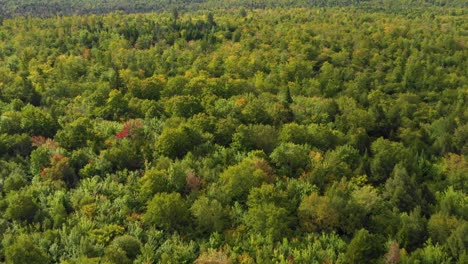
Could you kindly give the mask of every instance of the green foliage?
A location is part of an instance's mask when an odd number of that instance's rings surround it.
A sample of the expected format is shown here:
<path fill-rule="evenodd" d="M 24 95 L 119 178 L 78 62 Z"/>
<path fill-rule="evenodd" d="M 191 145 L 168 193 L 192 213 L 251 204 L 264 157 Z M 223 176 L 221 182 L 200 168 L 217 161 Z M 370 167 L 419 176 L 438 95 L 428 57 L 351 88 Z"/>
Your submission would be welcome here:
<path fill-rule="evenodd" d="M 462 262 L 466 260 L 467 255 L 468 241 L 467 234 L 468 236 L 468 226 L 466 222 L 465 222 L 459 226 L 458 227 L 458 228 L 454 230 L 448 239 L 446 244 L 449 250 L 449 252 L 453 259 L 458 259 L 458 263 L 464 263 Z"/>
<path fill-rule="evenodd" d="M 129 264 L 133 262 L 127 257 L 125 250 L 119 247 L 112 245 L 105 249 L 105 263 L 106 263 Z"/>
<path fill-rule="evenodd" d="M 271 153 L 270 158 L 274 164 L 278 167 L 278 174 L 283 175 L 291 176 L 291 177 L 300 175 L 300 172 L 307 169 L 310 163 L 309 152 L 309 148 L 306 146 L 297 145 L 292 143 L 282 143 Z"/>
<path fill-rule="evenodd" d="M 382 204 L 382 199 L 377 190 L 377 189 L 370 185 L 365 185 L 360 188 L 353 190 L 352 195 L 353 198 L 356 202 L 365 212 L 370 213 L 376 210 L 381 209 L 379 208 Z"/>
<path fill-rule="evenodd" d="M 219 183 L 220 189 L 217 191 L 216 196 L 225 203 L 230 203 L 235 201 L 243 203 L 246 201 L 251 188 L 257 187 L 267 180 L 268 176 L 265 170 L 262 166 L 266 163 L 264 160 L 257 158 L 246 158 L 238 164 L 229 167 L 224 171 L 222 173 L 219 178 Z"/>
<path fill-rule="evenodd" d="M 70 123 L 65 125 L 60 131 L 58 131 L 55 137 L 58 143 L 63 147 L 67 149 L 76 149 L 80 148 L 85 147 L 88 141 L 95 141 L 96 135 L 93 130 L 93 126 L 91 122 L 88 118 L 81 117 L 75 120 Z"/>
<path fill-rule="evenodd" d="M 50 115 L 37 107 L 28 104 L 22 109 L 21 114 L 21 119 L 20 124 L 23 131 L 31 135 L 42 136 L 47 136 L 49 137 L 55 134 L 54 133 L 56 128 L 56 124 Z"/>
<path fill-rule="evenodd" d="M 30 170 L 33 175 L 37 175 L 41 172 L 43 168 L 47 167 L 50 165 L 50 161 L 51 151 L 45 147 L 38 147 L 38 148 L 32 151 L 30 155 Z"/>
<path fill-rule="evenodd" d="M 371 144 L 372 159 L 370 164 L 370 168 L 372 173 L 372 177 L 370 179 L 375 182 L 381 182 L 388 178 L 394 169 L 395 165 L 402 161 L 405 165 L 409 163 L 410 159 L 409 155 L 404 147 L 401 143 L 394 142 L 381 138 L 380 138 L 375 141 Z"/>
<path fill-rule="evenodd" d="M 194 263 L 199 264 L 217 263 L 222 264 L 228 264 L 232 263 L 231 261 L 225 253 L 221 251 L 217 251 L 211 248 L 207 250 L 209 251 L 202 252 L 198 258 L 196 259 Z"/>
<path fill-rule="evenodd" d="M 283 125 L 279 134 L 279 139 L 280 141 L 285 143 L 287 142 L 291 142 L 297 144 L 307 144 L 309 141 L 310 136 L 309 135 L 306 126 L 300 125 L 296 123 L 289 123 Z"/>
<path fill-rule="evenodd" d="M 150 2 L 143 0 L 139 0 L 131 3 L 124 1 L 116 1 L 111 3 L 104 1 L 98 1 L 91 5 L 85 0 L 72 1 L 66 0 L 59 3 L 45 3 L 38 1 L 33 1 L 25 3 L 6 0 L 4 9 L 2 8 L 2 16 L 8 17 L 14 14 L 36 16 L 51 16 L 55 14 L 61 14 L 68 15 L 87 12 L 101 14 L 116 11 L 123 11 L 128 13 L 145 12 L 165 10 L 172 10 L 170 21 L 175 23 L 180 20 L 179 9 L 184 8 L 184 10 L 209 10 L 229 7 L 235 9 L 243 19 L 247 16 L 245 9 L 258 8 L 262 9 L 269 8 L 275 8 L 287 6 L 294 7 L 338 7 L 343 6 L 374 9 L 384 9 L 396 11 L 401 11 L 407 8 L 421 7 L 466 7 L 465 1 L 452 0 L 444 2 L 434 1 L 430 1 L 422 3 L 415 1 L 365 1 L 361 2 L 349 1 L 340 1 L 334 0 L 323 2 L 296 1 L 292 2 L 288 0 L 271 1 L 251 2 L 245 0 L 223 1 L 204 0 L 193 2 L 189 1 L 175 2 L 164 0 L 156 2 Z M 206 24 L 211 27 L 217 25 L 211 17 L 213 13 L 209 12 L 206 20 Z M 138 36 L 132 36 L 129 31 L 127 34 L 136 40 Z M 240 7 L 240 12 L 236 9 Z"/>
<path fill-rule="evenodd" d="M 144 175 L 140 179 L 141 188 L 139 193 L 142 201 L 147 201 L 153 197 L 156 193 L 161 192 L 167 192 L 171 190 L 167 177 L 167 172 L 160 170 L 152 169 L 146 171 Z"/>
<path fill-rule="evenodd" d="M 38 105 L 40 100 L 40 96 L 34 88 L 32 83 L 28 77 L 28 72 L 20 72 L 19 76 L 16 76 L 11 84 L 1 91 L 0 96 L 2 99 L 9 102 L 18 99 L 25 103 L 30 103 L 34 105 Z M 16 67 L 15 65 L 11 67 Z"/>
<path fill-rule="evenodd" d="M 49 213 L 55 227 L 61 227 L 64 223 L 65 225 L 68 215 L 69 205 L 69 201 L 68 198 L 64 192 L 57 191 L 59 192 L 54 193 L 54 199 L 49 202 Z"/>
<path fill-rule="evenodd" d="M 466 193 L 468 188 L 466 185 L 466 183 L 468 172 L 468 165 L 466 161 L 464 156 L 457 155 L 450 152 L 444 159 L 445 170 L 444 171 L 448 181 L 451 186 L 456 190 L 462 191 Z"/>
<path fill-rule="evenodd" d="M 294 102 L 291 106 L 290 106 L 296 120 L 299 122 L 307 124 L 313 123 L 322 124 L 326 124 L 330 122 L 334 121 L 335 117 L 338 113 L 339 109 L 337 103 L 332 99 L 320 97 L 303 97 L 296 96 Z"/>
<path fill-rule="evenodd" d="M 447 215 L 452 215 L 466 220 L 468 217 L 467 209 L 468 211 L 468 198 L 466 194 L 460 191 L 456 191 L 450 186 L 445 192 L 439 195 L 439 207 L 441 212 Z"/>
<path fill-rule="evenodd" d="M 4 0 L 0 7 L 0 262 L 17 263 L 293 263 L 467 263 L 467 253 L 467 100 L 466 5 L 458 0 L 442 1 L 322 1 L 288 0 L 268 1 L 222 0 L 176 1 Z"/>
<path fill-rule="evenodd" d="M 148 203 L 147 209 L 143 219 L 145 223 L 149 225 L 153 225 L 157 227 L 167 231 L 180 230 L 186 229 L 188 224 L 190 223 L 190 219 L 187 202 L 181 197 L 179 193 L 160 193 L 155 195 L 153 199 Z"/>
<path fill-rule="evenodd" d="M 403 213 L 400 216 L 400 225 L 397 235 L 396 233 L 397 240 L 402 247 L 408 250 L 413 250 L 419 247 L 423 244 L 427 237 L 426 224 L 426 220 L 421 215 L 420 209 L 417 208 L 410 213 L 411 214 Z"/>
<path fill-rule="evenodd" d="M 233 145 L 236 147 L 246 151 L 253 150 L 262 150 L 266 153 L 271 153 L 274 149 L 277 143 L 277 132 L 275 128 L 269 125 L 251 125 L 247 126 L 243 125 L 240 125 L 233 136 Z"/>
<path fill-rule="evenodd" d="M 322 125 L 312 124 L 308 126 L 309 142 L 307 143 L 313 147 L 323 150 L 327 150 L 332 149 L 337 145 L 341 144 L 341 136 L 339 132 Z"/>
<path fill-rule="evenodd" d="M 188 126 L 184 125 L 177 128 L 165 128 L 162 133 L 158 138 L 155 144 L 156 152 L 164 156 L 175 158 L 181 158 L 190 151 L 194 149 L 198 145 L 203 141 L 199 132 Z"/>
<path fill-rule="evenodd" d="M 7 195 L 6 199 L 8 206 L 5 212 L 5 218 L 16 221 L 25 221 L 31 223 L 34 219 L 39 210 L 38 206 L 34 200 L 31 194 L 25 191 L 19 191 L 15 192 L 11 192 Z"/>
<path fill-rule="evenodd" d="M 188 118 L 202 111 L 203 109 L 199 101 L 196 97 L 190 96 L 175 96 L 168 99 L 165 103 L 165 108 L 167 113 L 174 116 Z"/>
<path fill-rule="evenodd" d="M 41 174 L 45 180 L 56 181 L 64 182 L 67 186 L 73 186 L 78 180 L 74 170 L 71 166 L 68 158 L 59 154 L 56 154 L 50 158 L 51 162 L 50 163 L 50 167 L 44 168 Z"/>
<path fill-rule="evenodd" d="M 410 212 L 417 204 L 420 204 L 419 200 L 420 200 L 418 193 L 413 191 L 416 189 L 416 185 L 409 175 L 405 168 L 401 164 L 397 164 L 394 168 L 392 177 L 387 180 L 385 186 L 385 190 L 384 197 L 388 198 L 390 203 L 402 211 Z"/>
<path fill-rule="evenodd" d="M 117 237 L 113 240 L 112 245 L 118 248 L 123 250 L 125 252 L 125 256 L 129 258 L 131 260 L 135 259 L 140 253 L 141 244 L 139 240 L 129 235 L 122 235 L 124 236 Z"/>
<path fill-rule="evenodd" d="M 443 264 L 448 263 L 452 263 L 450 257 L 445 253 L 440 245 L 433 245 L 429 239 L 424 248 L 420 249 L 417 250 L 411 257 L 409 262 L 432 263 L 441 263 Z"/>
<path fill-rule="evenodd" d="M 247 212 L 244 220 L 248 228 L 250 228 L 253 233 L 260 234 L 267 237 L 271 237 L 272 239 L 277 240 L 283 237 L 287 237 L 291 230 L 289 227 L 291 221 L 287 210 L 270 203 L 266 203 L 258 206 L 251 207 Z"/>
<path fill-rule="evenodd" d="M 261 234 L 266 237 L 270 238 L 274 240 L 279 240 L 283 237 L 287 237 L 292 231 L 290 227 L 295 223 L 295 219 L 292 214 L 292 209 L 289 204 L 288 200 L 287 193 L 283 191 L 276 191 L 274 185 L 269 184 L 265 184 L 260 187 L 252 189 L 248 197 L 247 204 L 249 208 L 244 217 L 244 221 L 247 227 L 255 234 Z"/>
<path fill-rule="evenodd" d="M 11 191 L 17 191 L 28 184 L 25 173 L 21 170 L 20 169 L 16 169 L 10 173 L 8 177 L 4 180 L 3 186 L 3 190 L 6 194 L 7 193 Z"/>
<path fill-rule="evenodd" d="M 161 89 L 162 91 L 166 82 L 164 76 L 158 75 L 154 75 L 149 78 L 141 79 L 135 77 L 131 77 L 127 82 L 126 86 L 130 93 L 135 97 L 143 99 L 155 100 L 159 100 Z"/>
<path fill-rule="evenodd" d="M 189 242 L 185 241 L 178 236 L 174 235 L 165 241 L 157 250 L 158 258 L 156 262 L 161 263 L 191 263 L 195 260 L 196 256 L 196 244 L 192 241 Z"/>
<path fill-rule="evenodd" d="M 298 209 L 298 214 L 300 221 L 301 226 L 304 230 L 309 232 L 322 231 L 330 231 L 334 229 L 338 226 L 339 222 L 339 212 L 332 206 L 329 198 L 325 196 L 321 196 L 316 193 L 313 193 L 309 196 L 304 198 L 301 203 Z"/>
<path fill-rule="evenodd" d="M 439 213 L 432 215 L 428 222 L 428 231 L 431 239 L 436 243 L 443 245 L 451 234 L 453 230 L 454 230 L 460 225 L 460 221 L 456 218 Z"/>
<path fill-rule="evenodd" d="M 0 134 L 0 155 L 17 156 L 27 156 L 31 151 L 31 138 L 26 134 L 15 134 L 11 135 L 5 134 Z"/>
<path fill-rule="evenodd" d="M 295 261 L 299 263 L 321 263 L 325 261 L 331 261 L 338 262 L 342 263 L 345 259 L 344 254 L 346 250 L 346 243 L 335 233 L 326 233 L 324 232 L 319 234 L 307 234 L 301 242 L 299 248 L 292 250 L 292 255 Z"/>
<path fill-rule="evenodd" d="M 204 233 L 220 232 L 224 230 L 225 226 L 226 226 L 227 216 L 220 202 L 214 199 L 210 199 L 204 196 L 200 196 L 197 200 L 194 201 L 190 209 L 195 221 L 197 227 L 197 231 Z"/>
<path fill-rule="evenodd" d="M 339 229 L 349 235 L 354 234 L 356 230 L 358 230 L 363 227 L 366 227 L 367 222 L 365 209 L 357 201 L 353 199 L 353 189 L 356 188 L 352 183 L 347 183 L 344 179 L 339 183 L 335 183 L 329 188 L 325 194 L 325 198 L 328 198 L 331 212 L 338 213 L 338 222 Z"/>
<path fill-rule="evenodd" d="M 18 264 L 22 263 L 41 264 L 50 263 L 50 260 L 45 251 L 40 248 L 26 235 L 19 235 L 13 244 L 5 248 L 5 255 L 7 263 Z"/>
<path fill-rule="evenodd" d="M 369 261 L 375 261 L 383 254 L 382 245 L 380 239 L 375 235 L 370 233 L 365 229 L 360 229 L 355 235 L 349 243 L 347 248 L 345 257 L 347 263 L 361 263 Z"/>
<path fill-rule="evenodd" d="M 111 164 L 111 169 L 118 170 L 128 169 L 132 170 L 137 169 L 142 167 L 143 163 L 142 158 L 143 154 L 141 149 L 136 145 L 134 145 L 131 141 L 127 139 L 123 139 L 116 144 L 109 148 L 101 151 L 99 158 Z M 106 172 L 110 172 L 113 170 L 105 171 Z"/>
<path fill-rule="evenodd" d="M 188 183 L 187 180 L 190 170 L 187 165 L 180 161 L 176 161 L 176 162 L 164 165 L 157 166 L 157 167 L 146 170 L 144 175 L 139 179 L 140 185 L 139 195 L 142 199 L 142 201 L 146 201 L 153 197 L 155 193 L 162 192 L 183 191 Z M 158 168 L 161 167 L 168 166 L 164 168 Z M 160 159 L 161 163 L 164 160 Z"/>

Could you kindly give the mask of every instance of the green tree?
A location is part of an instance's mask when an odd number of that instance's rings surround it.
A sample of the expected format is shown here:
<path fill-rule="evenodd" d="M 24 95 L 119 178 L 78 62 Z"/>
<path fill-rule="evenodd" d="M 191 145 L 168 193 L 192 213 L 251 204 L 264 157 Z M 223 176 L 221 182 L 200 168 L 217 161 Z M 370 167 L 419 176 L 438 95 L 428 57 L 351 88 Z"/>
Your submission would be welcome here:
<path fill-rule="evenodd" d="M 318 77 L 318 78 L 320 85 L 321 92 L 327 97 L 333 97 L 340 89 L 340 80 L 342 79 L 340 75 L 340 70 L 336 68 L 331 64 L 329 62 L 325 62 L 320 69 L 320 73 Z"/>
<path fill-rule="evenodd" d="M 29 236 L 23 234 L 23 235 L 18 236 L 13 244 L 5 248 L 6 263 L 19 264 L 27 263 L 36 264 L 43 264 L 50 263 L 50 259 L 45 252 L 34 243 Z"/>
<path fill-rule="evenodd" d="M 254 206 L 249 208 L 246 213 L 244 219 L 247 227 L 251 229 L 253 233 L 257 234 L 261 234 L 266 237 L 270 237 L 275 240 L 279 240 L 283 238 L 288 236 L 291 232 L 290 226 L 291 224 L 291 218 L 288 211 L 285 208 L 279 207 L 271 203 L 266 203 Z"/>
<path fill-rule="evenodd" d="M 160 135 L 157 140 L 155 146 L 156 152 L 164 156 L 175 158 L 181 158 L 188 152 L 194 149 L 198 145 L 202 142 L 202 138 L 198 131 L 187 125 L 183 125 L 176 128 L 165 128 Z"/>
<path fill-rule="evenodd" d="M 44 168 L 49 166 L 50 164 L 51 150 L 45 147 L 45 146 L 41 146 L 31 152 L 30 157 L 30 170 L 33 175 L 36 175 L 40 173 Z"/>
<path fill-rule="evenodd" d="M 99 158 L 105 163 L 107 162 L 111 166 L 110 170 L 137 169 L 141 168 L 144 162 L 143 152 L 141 147 L 133 143 L 130 139 L 123 139 L 118 142 L 114 145 L 105 150 L 101 151 Z"/>
<path fill-rule="evenodd" d="M 360 229 L 354 236 L 349 243 L 347 248 L 345 257 L 346 259 L 346 263 L 363 263 L 376 261 L 384 253 L 384 249 L 382 245 L 382 241 L 378 237 L 378 236 L 370 233 L 365 229 Z"/>
<path fill-rule="evenodd" d="M 217 251 L 211 248 L 208 249 L 208 250 L 201 253 L 195 261 L 194 263 L 197 264 L 208 264 L 212 263 L 225 264 L 231 264 L 232 262 L 230 258 L 228 256 L 226 252 L 221 251 Z"/>
<path fill-rule="evenodd" d="M 342 141 L 342 137 L 339 132 L 328 127 L 323 125 L 314 124 L 310 124 L 307 128 L 308 133 L 309 137 L 309 141 L 307 142 L 311 147 L 315 147 L 321 150 L 325 150 L 332 149 Z"/>
<path fill-rule="evenodd" d="M 435 263 L 445 264 L 452 263 L 451 259 L 450 258 L 446 252 L 444 251 L 443 247 L 437 244 L 435 245 L 434 246 L 430 240 L 426 242 L 425 246 L 422 248 L 417 249 L 411 256 L 408 262 L 411 263 L 418 263 L 416 262 L 422 263 L 437 264 Z"/>
<path fill-rule="evenodd" d="M 444 157 L 443 162 L 444 168 L 444 172 L 450 185 L 456 190 L 462 191 L 466 193 L 468 192 L 468 187 L 466 182 L 468 173 L 468 164 L 466 161 L 464 156 L 455 154 L 454 153 L 450 153 Z"/>
<path fill-rule="evenodd" d="M 402 213 L 400 216 L 400 226 L 396 236 L 398 243 L 404 248 L 409 251 L 417 248 L 423 244 L 427 237 L 427 223 L 426 219 L 421 216 L 421 211 L 418 207 L 410 213 Z"/>
<path fill-rule="evenodd" d="M 70 209 L 69 204 L 70 204 L 68 195 L 64 192 L 60 191 L 58 191 L 53 194 L 54 197 L 48 201 L 49 208 L 48 209 L 49 214 L 53 221 L 54 227 L 59 228 L 57 227 L 62 227 L 63 224 L 66 223 L 68 216 L 68 210 Z"/>
<path fill-rule="evenodd" d="M 371 174 L 370 180 L 376 183 L 380 183 L 389 178 L 396 164 L 403 162 L 402 165 L 406 168 L 406 164 L 410 164 L 411 159 L 408 152 L 401 143 L 389 141 L 388 139 L 379 138 L 372 143 L 371 148 L 372 158 L 370 164 Z"/>
<path fill-rule="evenodd" d="M 457 229 L 455 229 L 447 240 L 446 247 L 447 247 L 450 254 L 453 258 L 458 260 L 458 263 L 462 263 L 467 260 L 468 252 L 467 253 L 468 245 L 468 223 L 465 221 L 464 223 L 460 225 Z"/>
<path fill-rule="evenodd" d="M 428 222 L 427 226 L 429 235 L 432 241 L 439 244 L 443 245 L 454 230 L 460 225 L 460 221 L 456 217 L 450 216 L 441 213 L 437 213 L 432 215 Z"/>
<path fill-rule="evenodd" d="M 306 126 L 297 124 L 298 123 L 287 123 L 289 124 L 284 124 L 281 128 L 278 138 L 279 140 L 280 141 L 284 143 L 289 142 L 301 145 L 306 144 L 310 142 L 310 136 L 309 134 Z"/>
<path fill-rule="evenodd" d="M 418 193 L 416 185 L 414 181 L 408 174 L 405 168 L 400 163 L 395 166 L 391 177 L 386 181 L 385 186 L 384 198 L 387 198 L 392 205 L 398 208 L 402 211 L 408 212 L 415 208 L 421 201 L 420 196 Z"/>
<path fill-rule="evenodd" d="M 68 150 L 81 148 L 86 146 L 87 142 L 91 142 L 96 140 L 96 133 L 94 132 L 93 125 L 90 119 L 85 117 L 79 117 L 78 119 L 74 120 L 70 123 L 66 124 L 63 128 L 58 131 L 55 138 L 60 145 Z"/>
<path fill-rule="evenodd" d="M 21 169 L 17 168 L 16 169 L 12 171 L 4 181 L 3 186 L 3 190 L 6 194 L 7 193 L 11 191 L 17 191 L 26 186 L 28 182 L 25 174 Z"/>
<path fill-rule="evenodd" d="M 273 127 L 269 125 L 240 125 L 233 136 L 233 145 L 238 148 L 242 150 L 262 150 L 267 154 L 272 152 L 276 146 L 277 142 L 277 130 Z"/>
<path fill-rule="evenodd" d="M 99 109 L 98 114 L 106 119 L 113 120 L 119 120 L 129 114 L 128 103 L 128 99 L 123 95 L 121 91 L 114 89 L 109 92 L 108 97 L 103 107 Z"/>
<path fill-rule="evenodd" d="M 121 264 L 131 264 L 132 262 L 128 257 L 126 254 L 125 250 L 119 247 L 114 245 L 110 245 L 105 249 L 105 253 L 104 257 L 105 261 L 104 263 Z"/>
<path fill-rule="evenodd" d="M 297 145 L 293 143 L 282 143 L 271 153 L 270 158 L 274 164 L 278 167 L 278 173 L 281 175 L 286 175 L 292 177 L 299 176 L 300 173 L 306 171 L 310 165 L 309 148 L 303 145 Z"/>
<path fill-rule="evenodd" d="M 265 161 L 258 158 L 249 158 L 244 159 L 238 164 L 229 167 L 221 173 L 218 184 L 220 185 L 220 188 L 215 195 L 224 203 L 230 203 L 236 201 L 243 203 L 247 200 L 247 196 L 252 188 L 260 186 L 264 182 L 268 180 L 268 175 L 262 166 Z"/>
<path fill-rule="evenodd" d="M 231 142 L 232 144 L 232 137 L 240 123 L 237 119 L 229 117 L 227 118 L 220 119 L 216 122 L 215 127 L 214 135 L 215 139 L 215 143 L 225 146 L 228 146 Z"/>
<path fill-rule="evenodd" d="M 36 106 L 39 105 L 41 98 L 40 94 L 35 90 L 33 85 L 31 81 L 28 77 L 30 72 L 21 72 L 13 79 L 12 83 L 1 90 L 0 95 L 3 99 L 7 101 L 11 101 L 15 99 L 19 99 L 25 103 L 29 103 Z"/>
<path fill-rule="evenodd" d="M 145 171 L 144 175 L 139 180 L 140 184 L 140 188 L 139 195 L 142 201 L 147 201 L 153 197 L 156 193 L 161 192 L 170 192 L 171 190 L 167 174 L 167 171 L 162 170 L 158 170 L 153 168 Z"/>
<path fill-rule="evenodd" d="M 130 78 L 127 83 L 127 88 L 131 94 L 135 97 L 143 99 L 157 100 L 159 99 L 161 90 L 163 90 L 166 83 L 165 77 L 156 75 L 149 78 L 143 79 L 142 80 L 135 77 Z"/>
<path fill-rule="evenodd" d="M 39 108 L 28 104 L 22 109 L 21 114 L 21 118 L 20 122 L 22 130 L 30 135 L 52 137 L 55 133 L 56 127 L 56 123 L 51 116 L 51 115 Z"/>
<path fill-rule="evenodd" d="M 111 245 L 121 249 L 125 252 L 126 257 L 131 260 L 134 260 L 140 253 L 141 244 L 139 240 L 136 238 L 132 236 L 128 235 L 124 235 L 122 236 L 117 237 L 112 241 Z"/>
<path fill-rule="evenodd" d="M 462 219 L 468 219 L 468 199 L 465 193 L 461 191 L 457 191 L 450 187 L 441 194 L 440 193 L 438 198 L 440 211 L 445 214 L 454 216 L 458 217 Z"/>
<path fill-rule="evenodd" d="M 205 196 L 200 196 L 195 200 L 190 209 L 191 212 L 195 220 L 195 223 L 197 227 L 197 231 L 203 233 L 222 232 L 227 224 L 227 217 L 221 204 L 221 203 L 214 199 L 211 199 Z"/>
<path fill-rule="evenodd" d="M 187 241 L 178 235 L 174 234 L 174 235 L 170 237 L 162 243 L 163 244 L 156 249 L 157 258 L 155 262 L 160 263 L 193 263 L 197 256 L 196 253 L 196 244 L 192 241 Z"/>
<path fill-rule="evenodd" d="M 74 170 L 71 166 L 69 158 L 59 154 L 54 154 L 50 159 L 50 167 L 44 168 L 41 173 L 43 177 L 48 180 L 55 181 L 60 181 L 64 182 L 68 186 L 73 186 L 77 183 L 78 179 L 76 174 Z"/>
<path fill-rule="evenodd" d="M 174 96 L 170 98 L 165 102 L 165 109 L 167 113 L 173 116 L 188 118 L 194 115 L 203 111 L 203 108 L 200 102 L 196 97 L 192 96 Z"/>
<path fill-rule="evenodd" d="M 6 198 L 8 205 L 5 212 L 5 217 L 8 219 L 18 221 L 25 221 L 31 223 L 34 219 L 39 210 L 39 207 L 36 202 L 33 198 L 31 194 L 28 193 L 24 190 L 16 192 L 10 192 Z"/>
<path fill-rule="evenodd" d="M 295 211 L 297 206 L 295 202 L 291 202 L 286 192 L 277 188 L 272 184 L 263 184 L 262 186 L 253 188 L 250 192 L 247 202 L 248 209 L 243 219 L 245 224 L 251 231 L 274 240 L 279 240 L 290 235 L 292 231 L 291 227 L 296 223 Z"/>
<path fill-rule="evenodd" d="M 184 230 L 190 222 L 189 208 L 187 202 L 183 199 L 179 193 L 157 193 L 154 197 L 148 204 L 146 212 L 143 217 L 144 222 L 149 225 L 153 225 L 157 227 L 167 231 Z"/>
<path fill-rule="evenodd" d="M 431 125 L 431 133 L 430 135 L 433 141 L 433 145 L 432 146 L 433 150 L 441 154 L 452 152 L 454 148 L 452 140 L 454 131 L 456 126 L 453 118 L 449 117 L 441 117 L 433 122 Z"/>
<path fill-rule="evenodd" d="M 341 97 L 337 99 L 338 108 L 341 114 L 335 117 L 337 127 L 340 131 L 347 132 L 352 135 L 351 133 L 362 129 L 366 131 L 371 131 L 375 128 L 376 118 L 378 118 L 374 115 L 367 109 L 359 105 L 354 99 L 347 97 Z"/>
<path fill-rule="evenodd" d="M 321 196 L 315 192 L 310 195 L 304 198 L 301 202 L 298 209 L 298 215 L 300 222 L 301 227 L 306 231 L 310 232 L 323 231 L 331 231 L 338 227 L 339 221 L 339 212 L 331 204 L 330 199 L 326 196 Z"/>

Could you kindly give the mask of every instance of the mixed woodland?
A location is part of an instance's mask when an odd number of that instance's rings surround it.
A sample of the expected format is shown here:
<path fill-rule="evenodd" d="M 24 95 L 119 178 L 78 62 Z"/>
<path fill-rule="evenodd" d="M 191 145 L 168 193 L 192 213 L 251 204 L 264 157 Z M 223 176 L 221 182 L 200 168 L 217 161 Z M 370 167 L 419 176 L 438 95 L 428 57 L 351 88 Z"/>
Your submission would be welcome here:
<path fill-rule="evenodd" d="M 256 9 L 274 8 L 283 7 L 289 8 L 293 7 L 297 8 L 302 7 L 344 7 L 351 6 L 361 8 L 377 10 L 382 10 L 403 11 L 407 9 L 437 7 L 460 8 L 468 8 L 468 2 L 464 0 L 135 0 L 131 1 L 123 0 L 0 0 L 0 15 L 7 17 L 18 15 L 25 16 L 45 17 L 65 15 L 103 14 L 116 11 L 131 13 L 156 12 L 177 10 L 187 12 L 199 10 L 217 10 L 237 8 Z"/>
<path fill-rule="evenodd" d="M 20 8 L 11 1 L 4 1 L 0 32 L 0 263 L 289 263 L 468 263 L 468 16 L 463 6 L 398 9 L 355 6 L 287 6 L 287 0 L 258 8 L 233 1 L 221 1 L 211 10 L 170 8 L 172 1 L 160 12 L 126 14 L 147 10 L 148 0 L 136 9 L 90 15 L 84 1 L 47 1 L 50 5 L 83 4 L 73 15 L 54 15 L 21 16 L 13 15 Z M 190 1 L 203 7 L 211 1 Z"/>

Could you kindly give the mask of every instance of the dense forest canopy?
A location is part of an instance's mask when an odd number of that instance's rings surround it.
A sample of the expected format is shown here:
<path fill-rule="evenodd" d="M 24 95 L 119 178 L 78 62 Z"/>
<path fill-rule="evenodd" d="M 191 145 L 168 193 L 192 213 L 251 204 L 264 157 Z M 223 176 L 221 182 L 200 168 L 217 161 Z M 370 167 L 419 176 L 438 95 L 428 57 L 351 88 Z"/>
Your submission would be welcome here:
<path fill-rule="evenodd" d="M 468 17 L 464 8 L 409 9 L 399 12 L 351 7 L 303 8 L 280 7 L 261 9 L 221 8 L 224 1 L 217 1 L 221 9 L 178 12 L 177 8 L 158 13 L 57 16 L 50 18 L 16 17 L 2 20 L 0 34 L 0 263 L 371 263 L 467 263 L 468 259 L 468 122 Z M 46 1 L 59 7 L 74 3 L 82 10 L 96 10 L 101 1 L 86 9 L 86 1 Z M 2 9 L 13 10 L 26 2 L 7 1 Z M 147 1 L 133 1 L 146 11 Z"/>
<path fill-rule="evenodd" d="M 122 11 L 128 13 L 154 12 L 169 11 L 176 9 L 185 12 L 189 11 L 233 8 L 247 8 L 251 9 L 264 8 L 291 7 L 327 7 L 352 6 L 369 9 L 403 10 L 409 8 L 448 7 L 468 7 L 468 2 L 464 0 L 150 0 L 135 0 L 131 1 L 123 0 L 15 0 L 0 0 L 0 16 L 9 17 L 15 15 L 47 17 L 58 15 L 86 14 L 93 13 L 97 14 L 108 13 L 114 11 Z"/>

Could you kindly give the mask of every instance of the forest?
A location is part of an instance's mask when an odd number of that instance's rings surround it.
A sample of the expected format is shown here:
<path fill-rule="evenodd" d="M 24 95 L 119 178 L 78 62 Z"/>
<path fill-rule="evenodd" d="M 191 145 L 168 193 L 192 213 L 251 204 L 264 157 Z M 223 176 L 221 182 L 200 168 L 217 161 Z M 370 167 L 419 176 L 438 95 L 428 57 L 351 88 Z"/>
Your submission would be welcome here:
<path fill-rule="evenodd" d="M 172 8 L 173 0 L 158 12 L 138 13 L 140 9 L 124 10 L 115 8 L 104 14 L 86 13 L 94 7 L 67 16 L 4 12 L 18 9 L 14 1 L 3 0 L 3 18 L 0 22 L 0 263 L 14 264 L 81 263 L 291 263 L 468 264 L 468 16 L 464 6 L 398 9 L 355 6 L 291 6 L 287 5 L 243 6 L 241 1 L 220 1 L 212 10 L 201 8 L 210 1 L 190 1 L 194 5 L 200 2 L 200 8 L 186 9 Z M 92 1 L 47 1 L 50 5 L 84 4 Z M 141 12 L 154 2 L 142 1 Z M 32 4 L 45 1 L 21 1 Z"/>
<path fill-rule="evenodd" d="M 47 17 L 65 15 L 102 14 L 117 11 L 128 13 L 157 12 L 177 10 L 183 11 L 207 10 L 236 8 L 259 9 L 285 7 L 341 7 L 350 6 L 368 9 L 375 9 L 396 10 L 403 11 L 409 8 L 450 7 L 450 8 L 459 7 L 468 8 L 468 2 L 464 0 L 135 0 L 131 1 L 123 0 L 0 0 L 0 16 L 7 17 L 18 15 L 24 16 Z"/>

